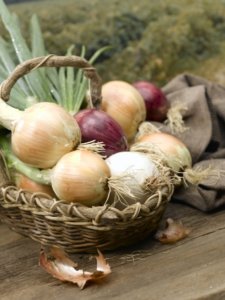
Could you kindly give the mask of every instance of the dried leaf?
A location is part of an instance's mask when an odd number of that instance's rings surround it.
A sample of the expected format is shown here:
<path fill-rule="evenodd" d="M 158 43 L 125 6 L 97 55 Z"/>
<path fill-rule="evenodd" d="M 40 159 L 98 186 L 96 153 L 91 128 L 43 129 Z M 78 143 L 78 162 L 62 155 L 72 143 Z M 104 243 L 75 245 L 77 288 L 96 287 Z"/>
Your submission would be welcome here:
<path fill-rule="evenodd" d="M 70 259 L 61 249 L 54 247 L 47 249 L 41 249 L 39 261 L 40 266 L 41 266 L 49 273 L 55 278 L 59 279 L 59 280 L 68 282 L 75 283 L 82 289 L 83 289 L 88 281 L 95 281 L 100 280 L 107 276 L 107 275 L 111 273 L 111 269 L 109 265 L 106 261 L 102 253 L 98 249 L 98 256 L 96 256 L 97 264 L 96 271 L 92 272 L 88 272 L 80 269 L 76 269 L 77 264 Z"/>
<path fill-rule="evenodd" d="M 160 230 L 156 233 L 155 238 L 164 244 L 175 243 L 180 240 L 186 237 L 190 234 L 191 230 L 187 228 L 183 225 L 181 221 L 177 222 L 170 218 L 169 217 L 166 221 L 166 226 L 167 226 L 164 230 Z"/>

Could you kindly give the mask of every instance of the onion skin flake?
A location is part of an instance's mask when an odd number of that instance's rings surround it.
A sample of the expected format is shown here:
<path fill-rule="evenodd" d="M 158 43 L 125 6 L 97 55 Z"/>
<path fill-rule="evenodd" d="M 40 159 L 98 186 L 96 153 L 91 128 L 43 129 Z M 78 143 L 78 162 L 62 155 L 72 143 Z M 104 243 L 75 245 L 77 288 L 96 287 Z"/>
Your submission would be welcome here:
<path fill-rule="evenodd" d="M 78 285 L 79 288 L 82 289 L 85 287 L 88 282 L 100 282 L 104 278 L 111 273 L 111 269 L 109 265 L 106 261 L 102 253 L 97 249 L 98 255 L 96 258 L 97 264 L 96 271 L 93 272 L 85 271 L 81 269 L 77 269 L 77 264 L 73 261 L 60 249 L 56 247 L 52 247 L 50 248 L 42 248 L 40 252 L 39 264 L 46 272 L 50 274 L 55 278 L 60 280 L 64 282 L 70 282 Z"/>
<path fill-rule="evenodd" d="M 172 244 L 177 242 L 185 238 L 190 234 L 191 230 L 185 227 L 181 221 L 175 221 L 171 218 L 168 218 L 166 221 L 166 227 L 164 230 L 160 230 L 156 233 L 155 238 L 163 244 Z"/>

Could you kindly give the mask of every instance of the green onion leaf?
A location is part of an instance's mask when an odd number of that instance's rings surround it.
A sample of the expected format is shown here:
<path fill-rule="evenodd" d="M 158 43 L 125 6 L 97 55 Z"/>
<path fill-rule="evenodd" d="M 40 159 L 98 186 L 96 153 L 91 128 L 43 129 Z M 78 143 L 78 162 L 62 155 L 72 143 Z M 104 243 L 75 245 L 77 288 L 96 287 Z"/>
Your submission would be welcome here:
<path fill-rule="evenodd" d="M 31 52 L 30 51 L 21 33 L 16 17 L 12 14 L 9 11 L 3 0 L 0 0 L 0 15 L 2 19 L 3 23 L 5 27 L 8 31 L 10 35 L 17 57 L 20 63 L 24 62 L 24 61 L 29 59 L 32 58 Z M 43 88 L 42 83 L 43 85 L 42 79 L 40 75 L 40 71 L 38 70 L 34 70 L 36 71 L 30 73 L 29 75 L 25 76 L 26 81 L 31 90 L 33 94 L 33 96 L 37 96 L 38 99 L 43 100 L 47 100 L 49 95 L 46 94 Z"/>
<path fill-rule="evenodd" d="M 96 51 L 93 55 L 89 60 L 89 63 L 92 64 L 94 63 L 101 54 L 107 51 L 112 49 L 114 47 L 112 46 L 106 46 L 104 47 L 103 47 Z"/>
<path fill-rule="evenodd" d="M 60 105 L 64 107 L 65 109 L 69 110 L 69 109 L 68 105 L 66 101 L 67 97 L 66 82 L 66 75 L 65 73 L 66 69 L 65 67 L 61 67 L 59 70 L 59 76 L 60 92 Z"/>
<path fill-rule="evenodd" d="M 13 71 L 16 66 L 15 62 L 14 62 L 9 53 L 9 47 L 2 37 L 0 37 L 0 60 L 2 64 L 5 68 L 6 70 L 5 79 L 7 78 L 9 74 Z M 17 83 L 27 96 L 28 96 L 30 92 L 29 89 L 23 79 L 21 78 Z"/>
<path fill-rule="evenodd" d="M 37 15 L 33 14 L 35 15 L 32 15 L 30 23 L 31 31 L 32 56 L 35 57 L 43 56 L 47 55 L 47 52 L 45 48 L 45 45 L 40 25 Z M 58 100 L 59 95 L 56 88 L 53 86 L 58 84 L 57 77 L 57 72 L 55 68 L 40 68 L 39 70 L 42 77 L 42 82 L 43 90 L 44 88 L 46 94 L 48 94 L 48 100 L 50 100 L 54 101 L 52 97 L 53 93 L 54 95 L 54 99 L 56 96 Z M 53 80 L 53 84 L 51 80 L 46 80 L 47 76 Z"/>
<path fill-rule="evenodd" d="M 67 106 L 69 111 L 73 110 L 73 104 L 74 100 L 73 96 L 74 90 L 74 68 L 72 67 L 67 67 L 66 70 L 66 87 L 67 91 L 66 96 L 68 98 L 64 99 L 62 99 L 68 103 L 68 105 Z M 74 48 L 74 46 L 72 46 L 68 49 L 67 54 L 68 55 L 72 55 L 72 52 Z"/>

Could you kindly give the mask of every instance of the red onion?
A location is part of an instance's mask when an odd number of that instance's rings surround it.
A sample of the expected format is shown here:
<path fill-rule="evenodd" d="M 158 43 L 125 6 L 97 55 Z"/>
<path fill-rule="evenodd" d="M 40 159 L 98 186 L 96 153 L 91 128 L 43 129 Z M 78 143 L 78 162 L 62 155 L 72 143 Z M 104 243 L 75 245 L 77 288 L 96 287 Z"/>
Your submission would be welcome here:
<path fill-rule="evenodd" d="M 139 92 L 142 96 L 145 102 L 147 113 L 147 115 L 146 120 L 151 121 L 156 121 L 161 122 L 165 120 L 167 116 L 167 112 L 169 108 L 169 104 L 167 100 L 165 95 L 163 94 L 162 90 L 153 84 L 147 81 L 139 81 L 134 83 L 133 84 L 133 85 Z"/>
<path fill-rule="evenodd" d="M 88 142 L 94 140 L 98 142 L 103 142 L 105 146 L 105 151 L 104 155 L 109 156 L 120 151 L 124 151 L 128 149 L 128 145 L 127 140 L 120 125 L 111 117 L 103 111 L 95 109 L 85 109 L 80 111 L 74 116 L 77 122 L 80 127 L 82 138 L 82 142 Z"/>

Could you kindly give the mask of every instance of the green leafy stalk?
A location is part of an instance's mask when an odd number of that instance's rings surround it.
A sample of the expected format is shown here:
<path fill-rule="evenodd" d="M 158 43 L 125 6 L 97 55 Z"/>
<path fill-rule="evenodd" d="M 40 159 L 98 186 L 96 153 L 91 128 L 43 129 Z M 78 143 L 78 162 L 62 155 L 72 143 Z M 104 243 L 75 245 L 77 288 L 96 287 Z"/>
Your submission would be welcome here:
<path fill-rule="evenodd" d="M 61 94 L 62 99 L 61 104 L 63 106 L 72 114 L 77 113 L 80 109 L 83 102 L 90 83 L 88 79 L 84 75 L 82 70 L 80 69 L 74 71 L 74 69 L 70 67 L 65 68 L 67 69 L 62 68 L 59 72 L 59 78 Z M 100 55 L 108 50 L 112 48 L 108 46 L 100 49 L 90 58 L 89 63 L 93 64 Z M 84 45 L 81 50 L 80 57 L 84 58 L 86 53 Z M 67 50 L 67 55 L 72 55 L 73 46 L 72 46 Z"/>
<path fill-rule="evenodd" d="M 78 112 L 85 98 L 87 92 L 89 88 L 90 83 L 88 79 L 86 78 L 81 70 L 78 70 L 76 74 L 76 77 L 74 87 L 74 95 L 73 108 L 72 113 L 74 114 Z M 109 46 L 107 46 L 101 48 L 93 54 L 93 56 L 89 59 L 89 63 L 92 64 L 96 61 L 99 56 L 106 51 L 110 50 L 113 47 Z M 80 56 L 84 58 L 85 56 L 86 51 L 84 46 L 83 45 Z"/>
<path fill-rule="evenodd" d="M 40 170 L 36 168 L 31 167 L 24 163 L 15 156 L 12 152 L 10 142 L 8 138 L 4 136 L 0 136 L 0 145 L 4 155 L 6 159 L 7 165 L 9 169 L 13 169 L 26 176 L 35 182 L 47 185 L 51 183 L 50 178 L 50 176 L 51 170 Z"/>
<path fill-rule="evenodd" d="M 82 90 L 81 82 L 84 77 L 82 70 L 78 69 L 76 73 L 76 77 L 74 85 L 74 96 L 73 109 L 72 113 L 74 114 L 79 111 L 80 108 L 84 99 L 80 93 L 81 88 Z M 84 45 L 81 50 L 81 53 L 80 55 L 83 59 L 86 51 Z"/>
<path fill-rule="evenodd" d="M 74 73 L 75 73 L 73 68 L 71 67 L 67 67 L 66 70 L 67 79 L 66 77 L 67 98 L 66 101 L 68 104 L 67 106 L 69 111 L 73 110 L 73 102 L 74 84 Z M 72 53 L 74 46 L 72 46 L 68 49 L 67 54 L 68 55 L 72 55 Z"/>
<path fill-rule="evenodd" d="M 69 110 L 68 104 L 66 100 L 67 98 L 66 81 L 66 76 L 65 71 L 66 73 L 66 69 L 65 67 L 61 67 L 59 71 L 59 76 L 60 92 L 60 105 L 64 107 L 68 112 Z"/>
<path fill-rule="evenodd" d="M 0 0 L 0 15 L 2 19 L 3 23 L 5 27 L 8 31 L 10 35 L 17 57 L 20 63 L 24 62 L 24 61 L 29 59 L 33 57 L 21 33 L 20 28 L 16 19 L 14 15 L 10 13 L 5 4 L 3 0 Z M 30 73 L 29 75 L 25 76 L 26 81 L 29 87 L 33 94 L 33 96 L 37 96 L 37 98 L 43 101 L 44 99 L 45 101 L 49 100 L 49 93 L 46 94 L 46 92 L 43 87 L 45 84 L 41 75 L 40 74 L 40 70 L 34 70 L 36 71 Z"/>
<path fill-rule="evenodd" d="M 107 51 L 112 49 L 114 47 L 110 46 L 106 46 L 104 47 L 103 47 L 96 51 L 93 55 L 89 60 L 89 63 L 92 64 L 98 59 L 98 57 L 102 56 L 100 55 Z"/>
<path fill-rule="evenodd" d="M 16 85 L 13 90 L 12 90 L 10 99 L 8 102 L 8 104 L 19 109 L 23 109 L 22 110 L 26 107 L 24 104 L 24 99 L 28 98 L 27 97 L 26 95 L 20 87 Z M 0 66 L 0 82 L 4 81 L 8 74 L 7 72 L 1 64 Z"/>
<path fill-rule="evenodd" d="M 13 71 L 16 66 L 15 62 L 14 62 L 9 53 L 9 47 L 5 41 L 1 36 L 0 39 L 0 60 L 2 64 L 7 72 L 9 74 Z M 27 97 L 29 94 L 29 90 L 25 82 L 24 83 L 24 79 L 21 78 L 17 83 L 16 86 L 19 86 L 20 88 L 24 93 Z"/>
<path fill-rule="evenodd" d="M 37 15 L 33 14 L 30 21 L 31 33 L 31 42 L 32 56 L 35 57 L 42 56 L 46 55 L 46 51 L 44 42 L 40 26 L 39 21 Z M 44 74 L 45 74 L 45 70 L 44 68 L 40 71 Z"/>
<path fill-rule="evenodd" d="M 31 42 L 32 56 L 35 57 L 44 56 L 48 54 L 46 50 L 44 41 L 39 21 L 37 15 L 33 14 L 30 21 L 31 33 Z M 49 95 L 49 99 L 53 100 L 52 97 L 56 99 L 57 103 L 59 99 L 59 94 L 57 90 L 58 86 L 57 73 L 56 68 L 50 67 L 52 68 L 42 68 L 39 70 L 42 77 L 42 81 L 44 84 L 43 89 L 44 87 L 45 93 Z M 49 80 L 45 80 L 47 76 Z"/>

